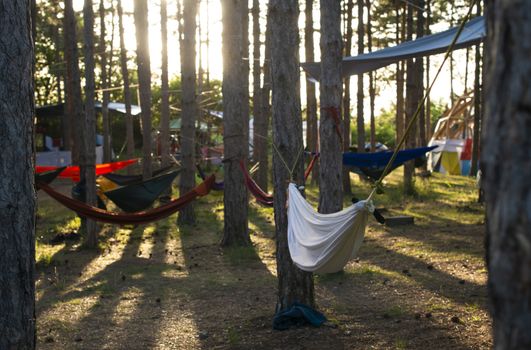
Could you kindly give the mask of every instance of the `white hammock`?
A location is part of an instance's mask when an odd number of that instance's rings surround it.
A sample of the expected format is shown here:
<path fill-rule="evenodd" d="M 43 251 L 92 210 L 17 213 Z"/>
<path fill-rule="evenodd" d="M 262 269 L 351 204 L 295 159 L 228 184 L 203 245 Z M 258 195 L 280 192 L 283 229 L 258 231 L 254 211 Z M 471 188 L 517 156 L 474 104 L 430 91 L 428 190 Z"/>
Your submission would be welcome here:
<path fill-rule="evenodd" d="M 339 212 L 328 214 L 323 214 L 316 212 L 300 193 L 295 184 L 290 183 L 289 188 L 288 211 L 288 242 L 291 258 L 298 267 L 305 271 L 320 273 L 333 273 L 341 270 L 351 258 L 355 256 L 360 247 L 363 240 L 369 212 L 375 211 L 371 201 L 360 201 Z"/>

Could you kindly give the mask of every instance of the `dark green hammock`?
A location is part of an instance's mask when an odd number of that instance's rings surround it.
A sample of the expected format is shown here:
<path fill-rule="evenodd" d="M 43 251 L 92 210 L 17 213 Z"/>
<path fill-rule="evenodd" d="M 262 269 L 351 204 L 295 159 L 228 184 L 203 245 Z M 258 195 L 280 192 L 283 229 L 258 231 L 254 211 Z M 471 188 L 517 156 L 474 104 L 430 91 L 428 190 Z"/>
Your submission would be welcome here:
<path fill-rule="evenodd" d="M 109 198 L 113 202 L 122 210 L 125 212 L 137 212 L 149 208 L 160 195 L 170 187 L 173 181 L 181 171 L 179 169 L 172 172 L 154 177 L 148 180 L 128 185 L 112 190 L 104 192 L 105 196 Z"/>
<path fill-rule="evenodd" d="M 54 170 L 47 171 L 40 173 L 35 173 L 35 183 L 41 183 L 50 184 L 62 171 L 66 169 L 66 166 L 62 167 L 60 167 Z"/>
<path fill-rule="evenodd" d="M 107 173 L 102 175 L 104 177 L 120 186 L 124 186 L 136 183 L 142 181 L 142 175 L 126 175 L 111 173 Z M 171 169 L 174 165 L 170 165 L 154 171 L 153 176 L 159 175 Z"/>

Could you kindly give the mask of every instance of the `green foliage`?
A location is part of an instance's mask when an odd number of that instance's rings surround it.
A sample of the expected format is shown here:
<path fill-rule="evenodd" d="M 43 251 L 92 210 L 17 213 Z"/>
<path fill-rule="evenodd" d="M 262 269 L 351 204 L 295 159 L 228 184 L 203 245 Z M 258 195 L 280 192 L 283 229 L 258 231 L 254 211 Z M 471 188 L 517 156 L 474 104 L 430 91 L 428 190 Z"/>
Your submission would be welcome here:
<path fill-rule="evenodd" d="M 393 148 L 396 143 L 396 105 L 392 104 L 388 109 L 382 109 L 375 119 L 376 135 L 376 141 L 385 144 L 388 148 Z M 436 101 L 430 101 L 431 117 L 432 130 L 434 128 L 437 121 L 447 108 L 447 107 L 441 99 Z M 351 136 L 352 144 L 355 144 L 357 139 L 357 129 L 355 124 L 351 124 Z M 369 142 L 370 132 L 370 121 L 365 124 L 366 142 Z"/>

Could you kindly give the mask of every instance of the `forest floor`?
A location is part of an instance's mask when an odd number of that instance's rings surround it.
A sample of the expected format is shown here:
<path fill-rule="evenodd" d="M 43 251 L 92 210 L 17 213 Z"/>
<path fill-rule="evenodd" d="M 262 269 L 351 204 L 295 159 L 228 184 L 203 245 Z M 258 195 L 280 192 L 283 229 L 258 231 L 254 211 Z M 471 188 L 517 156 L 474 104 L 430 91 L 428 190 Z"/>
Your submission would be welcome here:
<path fill-rule="evenodd" d="M 100 251 L 80 249 L 80 241 L 72 240 L 53 245 L 48 242 L 55 234 L 75 231 L 80 221 L 72 214 L 40 191 L 37 226 L 37 333 L 39 349 L 430 349 L 487 349 L 492 347 L 491 322 L 487 308 L 487 272 L 484 261 L 484 208 L 476 203 L 477 193 L 473 179 L 435 174 L 429 179 L 416 179 L 417 196 L 403 200 L 400 184 L 401 168 L 389 176 L 385 194 L 375 198 L 376 206 L 387 208 L 385 215 L 411 215 L 416 219 L 413 226 L 384 227 L 371 218 L 358 259 L 351 261 L 341 273 L 315 276 L 316 304 L 331 322 L 322 328 L 305 327 L 283 331 L 272 330 L 277 288 L 276 274 L 273 211 L 256 204 L 251 198 L 249 222 L 253 248 L 222 249 L 219 245 L 223 228 L 223 193 L 215 192 L 195 202 L 197 225 L 183 228 L 176 227 L 176 215 L 151 225 L 132 227 L 103 226 Z M 368 194 L 371 188 L 352 177 L 353 188 L 359 199 Z M 51 185 L 69 194 L 71 182 L 57 180 Z M 318 189 L 310 186 L 307 191 L 309 201 L 316 205 Z"/>

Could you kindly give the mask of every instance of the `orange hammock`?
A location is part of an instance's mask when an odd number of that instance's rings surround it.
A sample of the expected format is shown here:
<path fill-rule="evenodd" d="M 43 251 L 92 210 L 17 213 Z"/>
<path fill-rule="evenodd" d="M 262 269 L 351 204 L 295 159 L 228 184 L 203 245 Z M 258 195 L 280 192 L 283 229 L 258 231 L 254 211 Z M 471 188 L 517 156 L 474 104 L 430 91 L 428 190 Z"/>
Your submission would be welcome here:
<path fill-rule="evenodd" d="M 215 181 L 215 176 L 212 175 L 196 187 L 182 196 L 168 203 L 157 208 L 147 210 L 133 213 L 115 213 L 103 210 L 86 204 L 80 201 L 73 199 L 58 192 L 44 183 L 38 183 L 37 186 L 53 198 L 66 207 L 74 211 L 80 215 L 97 221 L 120 225 L 135 224 L 143 224 L 159 220 L 168 216 L 180 210 L 196 198 L 207 195 L 210 191 Z"/>
<path fill-rule="evenodd" d="M 269 206 L 273 206 L 273 195 L 271 195 L 262 190 L 259 186 L 250 175 L 245 167 L 244 163 L 240 160 L 239 164 L 242 171 L 244 175 L 244 180 L 245 184 L 248 189 L 258 202 L 264 205 Z M 318 154 L 314 154 L 304 174 L 304 180 L 306 181 L 314 166 L 316 162 L 319 155 Z"/>
<path fill-rule="evenodd" d="M 127 160 L 118 162 L 99 164 L 96 165 L 96 176 L 105 174 L 119 170 L 128 166 L 138 161 L 138 159 Z M 59 178 L 71 178 L 73 181 L 78 182 L 80 178 L 79 173 L 79 166 L 69 166 L 59 174 Z M 59 167 L 53 166 L 36 166 L 35 171 L 37 174 L 49 171 L 55 170 Z"/>

